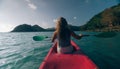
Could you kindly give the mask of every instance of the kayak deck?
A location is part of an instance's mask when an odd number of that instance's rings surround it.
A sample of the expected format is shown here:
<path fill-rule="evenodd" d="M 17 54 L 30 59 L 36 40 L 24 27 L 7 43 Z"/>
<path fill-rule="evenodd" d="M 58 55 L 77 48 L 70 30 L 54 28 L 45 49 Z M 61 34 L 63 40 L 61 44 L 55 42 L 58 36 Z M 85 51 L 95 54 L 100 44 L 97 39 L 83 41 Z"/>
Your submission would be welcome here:
<path fill-rule="evenodd" d="M 57 46 L 57 42 L 54 43 L 53 47 L 52 47 L 47 55 L 41 65 L 39 69 L 97 69 L 97 66 L 84 54 L 80 52 L 80 48 L 74 43 L 76 42 L 71 41 L 72 46 L 74 46 L 76 50 L 76 52 L 72 54 L 57 54 L 57 48 L 56 50 Z"/>

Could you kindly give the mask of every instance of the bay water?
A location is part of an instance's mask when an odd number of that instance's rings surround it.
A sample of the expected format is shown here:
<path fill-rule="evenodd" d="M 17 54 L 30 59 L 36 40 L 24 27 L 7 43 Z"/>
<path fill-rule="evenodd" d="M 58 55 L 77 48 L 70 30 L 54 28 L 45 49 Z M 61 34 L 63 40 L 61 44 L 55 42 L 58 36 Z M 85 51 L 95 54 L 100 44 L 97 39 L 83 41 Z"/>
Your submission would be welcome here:
<path fill-rule="evenodd" d="M 38 35 L 42 36 L 46 36 L 51 37 L 53 33 L 54 32 L 23 32 L 19 33 L 0 33 L 0 69 L 39 69 L 39 67 L 44 58 L 47 54 L 49 50 L 52 46 L 53 43 L 52 43 L 50 38 L 47 38 L 42 41 L 35 41 L 31 38 L 34 38 L 32 37 Z M 83 37 L 83 38 L 79 40 L 72 38 L 80 47 L 83 52 L 101 69 L 120 69 L 120 32 L 117 32 L 117 35 L 113 37 L 109 38 L 101 38 L 93 36 Z M 98 34 L 98 32 L 76 32 L 77 34 L 81 33 L 85 34 L 89 34 L 93 35 L 94 34 Z"/>

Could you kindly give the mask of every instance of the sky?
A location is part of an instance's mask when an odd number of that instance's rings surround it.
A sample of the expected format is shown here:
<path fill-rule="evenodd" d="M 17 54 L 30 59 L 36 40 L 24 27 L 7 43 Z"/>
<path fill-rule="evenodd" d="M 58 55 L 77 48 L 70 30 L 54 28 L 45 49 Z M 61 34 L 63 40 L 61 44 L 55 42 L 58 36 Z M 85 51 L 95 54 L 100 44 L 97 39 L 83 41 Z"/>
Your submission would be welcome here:
<path fill-rule="evenodd" d="M 93 16 L 110 7 L 118 4 L 119 2 L 120 4 L 120 0 L 0 0 L 0 32 L 8 32 L 12 30 L 17 26 L 23 24 L 35 25 L 36 24 L 44 28 L 56 27 L 55 26 L 55 22 L 57 18 L 62 17 L 66 18 L 67 22 L 70 24 L 77 26 L 83 25 L 93 17 Z"/>

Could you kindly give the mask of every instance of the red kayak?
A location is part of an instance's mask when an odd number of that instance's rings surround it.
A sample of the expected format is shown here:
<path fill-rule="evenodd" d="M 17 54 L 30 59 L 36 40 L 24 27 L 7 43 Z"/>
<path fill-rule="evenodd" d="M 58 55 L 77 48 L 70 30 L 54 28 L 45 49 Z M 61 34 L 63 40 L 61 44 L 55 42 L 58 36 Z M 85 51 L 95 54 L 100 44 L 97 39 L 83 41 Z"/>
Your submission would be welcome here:
<path fill-rule="evenodd" d="M 57 42 L 54 43 L 53 46 L 48 53 L 44 60 L 40 66 L 40 68 L 38 69 L 98 69 L 98 67 L 92 62 L 93 61 L 89 59 L 88 56 L 87 56 L 81 52 L 79 47 L 75 42 L 71 41 L 72 47 L 73 45 L 76 51 L 75 53 L 71 54 L 58 54 L 57 51 Z"/>

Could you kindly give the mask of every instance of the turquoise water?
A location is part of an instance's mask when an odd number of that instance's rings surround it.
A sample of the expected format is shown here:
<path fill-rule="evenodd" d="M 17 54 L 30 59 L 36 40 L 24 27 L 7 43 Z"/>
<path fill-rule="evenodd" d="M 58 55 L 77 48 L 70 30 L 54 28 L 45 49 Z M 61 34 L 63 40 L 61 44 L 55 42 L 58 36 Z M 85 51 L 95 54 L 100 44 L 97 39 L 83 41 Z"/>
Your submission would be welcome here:
<path fill-rule="evenodd" d="M 41 63 L 48 52 L 52 45 L 50 38 L 44 39 L 46 40 L 40 41 L 34 41 L 32 38 L 33 36 L 38 35 L 47 35 L 48 37 L 52 37 L 51 36 L 53 32 L 35 32 L 29 33 L 25 32 L 27 33 L 0 33 L 0 69 L 38 69 Z M 118 34 L 114 37 L 110 38 L 99 38 L 94 36 L 84 37 L 80 40 L 77 40 L 72 38 L 80 47 L 85 54 L 89 56 L 94 63 L 96 63 L 100 69 L 120 69 L 120 33 L 116 33 Z M 97 34 L 94 32 L 83 32 L 81 33 L 87 34 Z M 81 32 L 78 32 L 76 33 L 80 33 Z"/>

